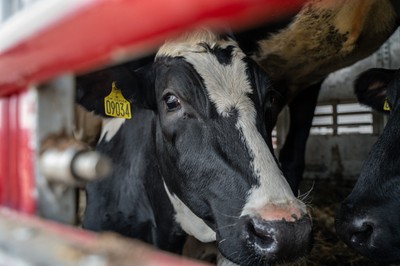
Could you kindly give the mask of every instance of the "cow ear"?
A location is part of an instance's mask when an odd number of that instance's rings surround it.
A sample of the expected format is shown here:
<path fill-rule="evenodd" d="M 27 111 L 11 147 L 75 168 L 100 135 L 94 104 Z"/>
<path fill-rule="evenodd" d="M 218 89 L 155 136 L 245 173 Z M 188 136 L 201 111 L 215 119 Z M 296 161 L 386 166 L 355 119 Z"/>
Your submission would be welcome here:
<path fill-rule="evenodd" d="M 387 91 L 389 83 L 392 81 L 396 70 L 383 69 L 379 68 L 373 68 L 364 72 L 355 80 L 354 85 L 354 91 L 359 102 L 372 108 L 377 111 L 385 113 L 389 113 L 390 109 L 387 102 Z"/>
<path fill-rule="evenodd" d="M 131 104 L 137 107 L 142 108 L 156 110 L 155 91 L 155 77 L 153 65 L 152 63 L 135 70 L 134 71 L 131 67 L 130 71 L 134 80 L 131 80 L 131 83 L 129 84 L 125 82 L 122 84 L 121 82 L 121 90 Z"/>
<path fill-rule="evenodd" d="M 96 114 L 107 117 L 109 116 L 106 110 L 106 100 L 109 99 L 113 102 L 121 101 L 139 108 L 154 108 L 155 104 L 153 79 L 152 70 L 152 64 L 147 65 L 139 69 L 133 69 L 132 65 L 128 63 L 126 64 L 111 67 L 87 74 L 76 77 L 76 102 L 89 111 L 92 111 Z"/>
<path fill-rule="evenodd" d="M 284 106 L 285 104 L 285 99 L 279 91 L 275 89 L 275 85 L 267 74 L 258 64 L 251 60 L 246 62 L 248 62 L 249 69 L 252 71 L 249 71 L 251 83 L 255 85 L 255 89 L 257 93 L 258 99 L 263 109 L 265 115 L 265 119 L 267 119 L 268 123 L 266 123 L 268 132 L 273 132 L 271 126 L 275 125 L 278 115 Z"/>

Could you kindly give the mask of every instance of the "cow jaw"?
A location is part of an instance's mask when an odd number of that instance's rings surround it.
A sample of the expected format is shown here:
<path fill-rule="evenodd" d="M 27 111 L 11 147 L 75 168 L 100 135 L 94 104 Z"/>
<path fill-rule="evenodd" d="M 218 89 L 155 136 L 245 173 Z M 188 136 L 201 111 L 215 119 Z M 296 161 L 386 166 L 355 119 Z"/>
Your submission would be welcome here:
<path fill-rule="evenodd" d="M 187 234 L 194 236 L 197 239 L 202 242 L 211 242 L 216 240 L 216 233 L 200 218 L 193 213 L 177 196 L 172 194 L 164 182 L 165 190 L 176 212 L 176 217 L 175 215 L 176 220 Z"/>

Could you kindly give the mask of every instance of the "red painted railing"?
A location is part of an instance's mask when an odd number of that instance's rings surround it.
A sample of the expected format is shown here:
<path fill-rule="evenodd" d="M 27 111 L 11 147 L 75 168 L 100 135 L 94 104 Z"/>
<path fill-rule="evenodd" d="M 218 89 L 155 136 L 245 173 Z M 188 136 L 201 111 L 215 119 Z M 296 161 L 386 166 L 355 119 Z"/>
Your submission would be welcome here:
<path fill-rule="evenodd" d="M 8 97 L 0 98 L 0 136 L 1 140 L 0 147 L 0 205 L 6 206 L 27 213 L 31 214 L 35 213 L 36 202 L 35 194 L 34 173 L 34 168 L 33 123 L 35 121 L 27 121 L 32 113 L 35 104 L 29 96 L 29 92 L 22 92 Z"/>
<path fill-rule="evenodd" d="M 62 15 L 50 24 L 34 30 L 25 38 L 10 46 L 0 49 L 0 96 L 23 90 L 27 85 L 43 81 L 61 73 L 83 71 L 129 55 L 147 51 L 153 48 L 167 37 L 199 25 L 208 25 L 216 28 L 229 26 L 235 28 L 247 27 L 261 21 L 267 21 L 289 12 L 299 7 L 303 0 L 167 0 L 86 0 L 87 4 L 76 10 L 71 11 L 67 16 Z M 27 20 L 27 24 L 32 23 L 49 14 L 39 14 L 35 17 L 29 17 L 32 21 Z M 7 36 L 3 36 L 0 27 L 0 39 L 7 40 Z M 66 1 L 53 0 L 62 3 Z"/>

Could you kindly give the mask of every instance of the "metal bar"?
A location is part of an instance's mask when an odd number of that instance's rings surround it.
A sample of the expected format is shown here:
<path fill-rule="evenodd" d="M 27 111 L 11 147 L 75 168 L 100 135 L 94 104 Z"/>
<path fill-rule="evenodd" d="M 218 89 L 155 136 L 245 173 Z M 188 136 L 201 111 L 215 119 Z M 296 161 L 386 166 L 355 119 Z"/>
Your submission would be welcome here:
<path fill-rule="evenodd" d="M 350 127 L 367 126 L 372 126 L 372 123 L 356 123 L 358 124 L 352 123 L 342 123 L 338 125 L 328 124 L 317 124 L 312 126 L 313 128 L 324 127 L 330 128 L 341 127 Z"/>
<path fill-rule="evenodd" d="M 362 111 L 346 112 L 338 112 L 338 116 L 355 115 L 360 115 L 371 114 L 371 111 L 367 110 L 366 111 Z M 332 114 L 315 114 L 314 117 L 320 117 L 329 116 Z"/>
<path fill-rule="evenodd" d="M 0 169 L 1 173 L 0 178 L 0 201 L 1 205 L 7 204 L 9 191 L 9 184 L 8 186 L 9 178 L 9 163 L 8 158 L 9 144 L 8 139 L 9 141 L 9 98 L 0 98 L 0 138 L 5 141 L 0 142 Z"/>
<path fill-rule="evenodd" d="M 85 71 L 108 63 L 127 59 L 133 53 L 137 55 L 142 52 L 147 52 L 162 42 L 165 38 L 199 25 L 208 25 L 215 28 L 219 28 L 229 26 L 237 29 L 284 15 L 299 7 L 305 0 L 174 0 L 170 1 L 158 0 L 135 1 L 129 0 L 110 1 L 106 0 L 65 1 L 59 0 L 42 1 L 44 7 L 46 3 L 52 6 L 54 10 L 61 11 L 63 6 L 68 5 L 65 12 L 59 12 L 57 16 L 49 20 L 39 27 L 30 27 L 47 16 L 53 16 L 51 10 L 45 14 L 38 12 L 33 16 L 23 17 L 28 15 L 29 11 L 24 10 L 5 23 L 0 28 L 0 38 L 2 42 L 10 38 L 25 26 L 32 29 L 12 42 L 7 42 L 0 51 L 0 95 L 7 95 L 22 90 L 31 84 L 41 82 L 55 76 L 69 71 L 78 72 Z"/>
<path fill-rule="evenodd" d="M 18 162 L 19 140 L 20 133 L 19 130 L 18 97 L 18 95 L 13 95 L 9 100 L 9 131 L 10 129 L 9 138 L 7 141 L 9 144 L 8 158 L 9 166 L 9 186 L 6 188 L 10 191 L 9 201 L 7 205 L 15 209 L 19 209 L 19 173 Z"/>
<path fill-rule="evenodd" d="M 34 153 L 33 136 L 33 132 L 31 124 L 35 122 L 31 118 L 33 111 L 27 97 L 28 91 L 5 98 L 0 98 L 0 136 L 3 140 L 0 144 L 0 169 L 2 174 L 0 176 L 0 204 L 6 206 L 19 210 L 25 213 L 34 213 L 36 209 L 35 186 L 33 171 L 33 157 Z"/>
<path fill-rule="evenodd" d="M 41 219 L 19 214 L 4 208 L 0 208 L 0 265 L 13 266 L 33 266 L 46 265 L 69 266 L 137 266 L 196 266 L 207 265 L 201 263 L 188 260 L 174 255 L 159 251 L 141 242 L 130 239 L 124 238 L 115 234 L 107 233 L 97 234 L 76 228 L 64 226 L 53 222 L 46 221 Z"/>
<path fill-rule="evenodd" d="M 36 185 L 34 177 L 34 158 L 36 145 L 34 145 L 34 138 L 36 135 L 35 117 L 36 98 L 32 96 L 32 91 L 26 91 L 18 95 L 19 101 L 18 111 L 19 113 L 19 133 L 18 154 L 19 184 L 19 190 L 20 200 L 19 210 L 25 213 L 32 214 L 36 212 L 36 198 L 37 200 L 35 184 Z"/>
<path fill-rule="evenodd" d="M 60 222 L 68 224 L 73 224 L 76 219 L 77 203 L 76 205 L 77 192 L 76 188 L 60 184 L 54 184 L 49 182 L 40 169 L 40 152 L 45 141 L 53 137 L 57 140 L 53 144 L 57 145 L 58 135 L 71 136 L 73 128 L 74 93 L 74 77 L 70 75 L 65 75 L 54 79 L 37 87 L 32 87 L 31 92 L 36 98 L 36 126 L 35 142 L 37 147 L 35 157 L 35 174 L 36 186 L 38 193 L 38 214 L 43 217 Z"/>

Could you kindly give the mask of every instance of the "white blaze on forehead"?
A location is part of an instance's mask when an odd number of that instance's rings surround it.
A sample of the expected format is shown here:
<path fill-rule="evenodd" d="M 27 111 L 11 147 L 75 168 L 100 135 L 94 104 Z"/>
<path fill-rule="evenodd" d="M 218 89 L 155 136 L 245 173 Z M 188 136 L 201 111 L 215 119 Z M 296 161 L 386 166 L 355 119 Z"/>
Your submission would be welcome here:
<path fill-rule="evenodd" d="M 193 213 L 177 196 L 171 194 L 164 181 L 164 187 L 167 194 L 173 206 L 176 213 L 175 219 L 186 233 L 193 236 L 200 241 L 205 243 L 207 242 L 211 242 L 216 240 L 216 233 L 200 218 Z"/>
<path fill-rule="evenodd" d="M 105 141 L 110 141 L 116 134 L 121 127 L 123 123 L 124 123 L 126 119 L 122 118 L 103 118 L 102 123 L 102 127 L 100 137 L 98 143 L 100 143 L 105 137 Z"/>
<path fill-rule="evenodd" d="M 233 109 L 237 110 L 238 116 L 236 127 L 242 136 L 242 140 L 249 150 L 252 160 L 250 163 L 255 175 L 259 181 L 259 186 L 255 185 L 249 192 L 245 207 L 242 212 L 242 215 L 253 214 L 255 210 L 261 209 L 267 204 L 292 204 L 297 201 L 294 196 L 286 180 L 283 176 L 272 154 L 263 138 L 256 127 L 256 111 L 253 103 L 248 94 L 253 94 L 249 79 L 246 73 L 246 65 L 243 59 L 245 55 L 233 40 L 222 40 L 208 31 L 201 31 L 191 36 L 186 36 L 175 42 L 168 43 L 162 47 L 158 56 L 166 55 L 171 56 L 180 56 L 184 57 L 186 61 L 192 64 L 194 68 L 203 79 L 210 99 L 214 103 L 219 114 L 226 117 L 230 115 L 230 111 Z M 214 54 L 210 53 L 198 43 L 207 43 L 210 48 L 216 47 L 225 48 L 233 45 L 232 60 L 229 64 L 221 64 Z M 300 203 L 296 203 L 301 209 L 305 211 L 305 206 Z"/>
<path fill-rule="evenodd" d="M 236 45 L 236 42 L 232 41 L 221 40 L 216 34 L 212 32 L 205 29 L 201 29 L 189 33 L 183 34 L 178 38 L 172 39 L 165 42 L 165 44 L 160 47 L 157 53 L 156 57 L 167 56 L 175 57 L 180 56 L 185 56 L 191 53 L 204 53 L 208 50 L 203 46 L 198 44 L 205 43 L 212 47 L 217 46 L 221 47 L 225 47 L 229 45 Z"/>

